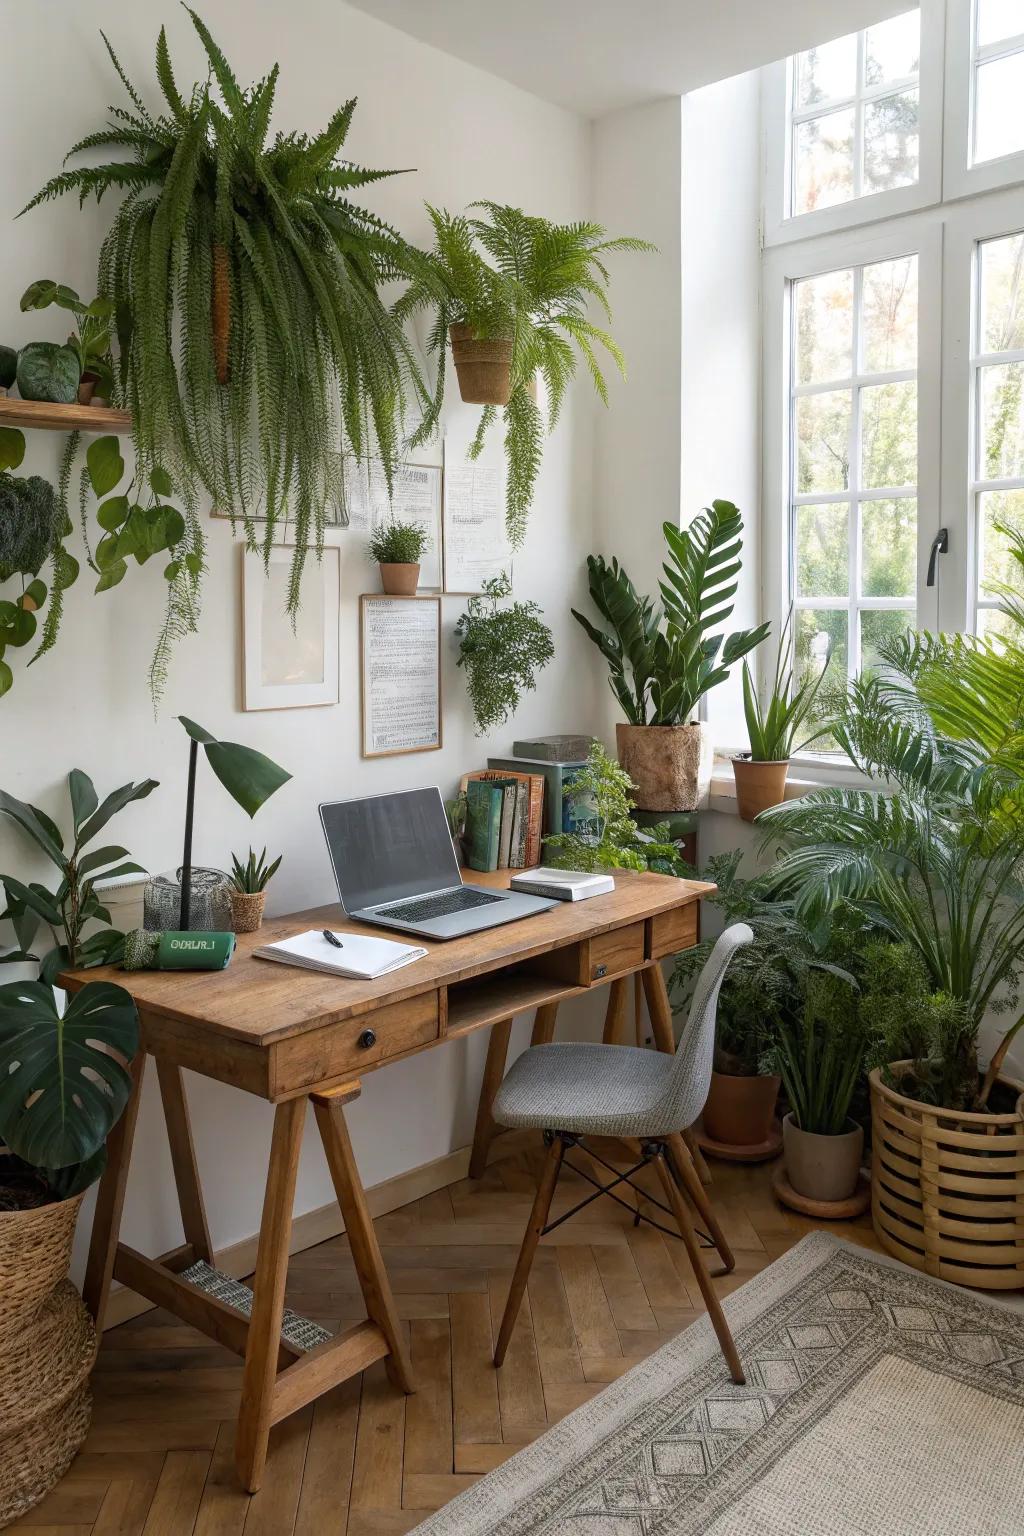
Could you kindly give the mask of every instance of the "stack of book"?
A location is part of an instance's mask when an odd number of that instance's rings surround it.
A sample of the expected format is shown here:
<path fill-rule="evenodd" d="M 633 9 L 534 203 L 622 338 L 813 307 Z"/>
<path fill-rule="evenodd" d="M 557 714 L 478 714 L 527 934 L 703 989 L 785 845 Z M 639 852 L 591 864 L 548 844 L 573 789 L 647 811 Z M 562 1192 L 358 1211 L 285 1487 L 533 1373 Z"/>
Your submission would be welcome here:
<path fill-rule="evenodd" d="M 540 862 L 545 780 L 542 774 L 511 770 L 486 769 L 465 775 L 462 786 L 466 796 L 466 844 L 468 868 L 480 871 L 528 867 Z"/>

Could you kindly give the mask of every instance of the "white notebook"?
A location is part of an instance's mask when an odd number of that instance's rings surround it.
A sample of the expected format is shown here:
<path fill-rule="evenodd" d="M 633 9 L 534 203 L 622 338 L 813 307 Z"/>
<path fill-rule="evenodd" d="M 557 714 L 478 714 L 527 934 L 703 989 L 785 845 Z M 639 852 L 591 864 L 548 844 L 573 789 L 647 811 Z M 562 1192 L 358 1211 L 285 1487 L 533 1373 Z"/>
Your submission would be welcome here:
<path fill-rule="evenodd" d="M 291 938 L 258 947 L 253 953 L 257 957 L 356 979 L 375 979 L 427 955 L 428 951 L 423 947 L 399 943 L 362 934 L 338 933 L 342 948 L 336 948 L 324 937 L 322 930 L 310 930 Z"/>

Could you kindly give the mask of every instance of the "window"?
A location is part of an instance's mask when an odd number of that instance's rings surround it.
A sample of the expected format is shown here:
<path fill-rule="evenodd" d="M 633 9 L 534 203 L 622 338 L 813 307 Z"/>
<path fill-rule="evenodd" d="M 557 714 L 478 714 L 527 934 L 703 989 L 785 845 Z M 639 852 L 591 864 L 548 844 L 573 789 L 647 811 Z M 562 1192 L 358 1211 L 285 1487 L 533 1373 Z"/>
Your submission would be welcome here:
<path fill-rule="evenodd" d="M 1012 570 L 1000 528 L 1007 525 L 1024 528 L 1024 232 L 978 243 L 975 270 L 974 338 L 972 364 L 975 427 L 971 501 L 977 537 L 977 618 L 979 630 L 991 630 L 999 621 L 987 583 L 1009 579 Z"/>
<path fill-rule="evenodd" d="M 790 154 L 790 215 L 801 215 L 860 197 L 916 184 L 919 177 L 919 114 L 920 14 L 916 9 L 861 32 L 842 37 L 796 56 L 791 69 Z"/>
<path fill-rule="evenodd" d="M 1024 9 L 1019 0 L 975 0 L 971 66 L 972 112 L 972 164 L 977 165 L 1024 150 L 1024 111 L 1020 108 L 1024 95 Z"/>
<path fill-rule="evenodd" d="M 916 253 L 799 279 L 791 285 L 791 465 L 790 534 L 798 668 L 818 670 L 831 648 L 834 667 L 852 675 L 876 659 L 879 640 L 914 624 L 916 607 L 918 436 L 917 425 L 918 310 L 918 258 Z"/>

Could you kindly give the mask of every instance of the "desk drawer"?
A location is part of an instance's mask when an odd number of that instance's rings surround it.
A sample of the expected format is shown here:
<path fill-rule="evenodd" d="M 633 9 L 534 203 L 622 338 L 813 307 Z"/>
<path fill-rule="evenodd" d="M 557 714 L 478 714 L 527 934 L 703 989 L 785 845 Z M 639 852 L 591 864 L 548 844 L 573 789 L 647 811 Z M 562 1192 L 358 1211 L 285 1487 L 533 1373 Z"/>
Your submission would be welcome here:
<path fill-rule="evenodd" d="M 278 1100 L 313 1086 L 331 1083 L 347 1075 L 358 1076 L 391 1058 L 432 1042 L 439 1034 L 438 994 L 434 990 L 351 1019 L 322 1027 L 275 1043 L 271 1068 L 271 1098 Z"/>
<path fill-rule="evenodd" d="M 586 979 L 591 982 L 637 968 L 642 965 L 645 957 L 645 924 L 641 921 L 593 937 L 589 942 L 589 960 Z"/>
<path fill-rule="evenodd" d="M 647 959 L 658 959 L 695 946 L 699 939 L 699 902 L 693 902 L 656 915 L 648 920 L 649 932 Z"/>

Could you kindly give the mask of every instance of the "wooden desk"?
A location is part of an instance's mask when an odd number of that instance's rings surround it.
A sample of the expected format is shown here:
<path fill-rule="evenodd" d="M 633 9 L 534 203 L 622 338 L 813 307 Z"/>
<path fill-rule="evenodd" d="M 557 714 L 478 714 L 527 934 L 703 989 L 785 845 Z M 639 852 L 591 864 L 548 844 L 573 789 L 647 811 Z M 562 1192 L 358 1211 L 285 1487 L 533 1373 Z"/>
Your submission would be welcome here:
<path fill-rule="evenodd" d="M 360 1093 L 359 1078 L 371 1071 L 485 1026 L 492 1026 L 470 1171 L 482 1172 L 492 1131 L 491 1104 L 502 1077 L 513 1015 L 535 1009 L 534 1043 L 552 1039 L 559 1002 L 640 972 L 658 1047 L 673 1050 L 671 1011 L 659 959 L 697 942 L 700 896 L 714 887 L 660 875 L 619 872 L 615 892 L 579 904 L 560 904 L 548 913 L 447 943 L 429 942 L 427 957 L 375 982 L 355 981 L 254 959 L 254 947 L 313 927 L 365 933 L 366 926 L 340 920 L 336 904 L 269 921 L 258 935 L 241 936 L 232 964 L 224 972 L 123 972 L 110 968 L 65 973 L 60 981 L 73 990 L 90 980 L 116 980 L 135 996 L 143 1042 L 133 1067 L 136 1091 L 108 1143 L 108 1167 L 100 1183 L 83 1295 L 100 1327 L 112 1279 L 119 1280 L 245 1357 L 236 1449 L 238 1476 L 249 1491 L 259 1488 L 271 1426 L 381 1357 L 396 1388 L 413 1391 L 409 1361 L 346 1126 L 343 1104 Z M 250 1317 L 181 1276 L 195 1261 L 214 1262 L 181 1074 L 184 1067 L 264 1098 L 276 1105 Z M 366 1320 L 305 1352 L 281 1336 L 293 1199 L 307 1103 L 311 1098 L 366 1305 Z M 185 1237 L 182 1246 L 153 1260 L 119 1242 L 119 1229 L 143 1072 L 149 1055 L 156 1063 Z"/>

